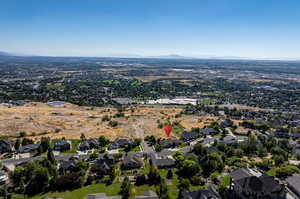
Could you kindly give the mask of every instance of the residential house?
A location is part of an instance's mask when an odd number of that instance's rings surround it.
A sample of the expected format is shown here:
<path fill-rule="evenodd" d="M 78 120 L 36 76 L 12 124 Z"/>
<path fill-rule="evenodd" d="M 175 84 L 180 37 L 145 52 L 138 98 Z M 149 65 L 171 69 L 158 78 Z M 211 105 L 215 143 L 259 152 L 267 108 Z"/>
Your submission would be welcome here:
<path fill-rule="evenodd" d="M 137 196 L 133 198 L 135 199 L 159 199 L 158 195 L 153 191 L 151 190 L 147 190 L 149 191 L 146 191 L 142 194 L 144 195 Z"/>
<path fill-rule="evenodd" d="M 110 165 L 114 164 L 117 160 L 115 158 L 112 154 L 100 154 L 98 159 L 96 160 L 100 163 L 106 162 L 109 166 Z"/>
<path fill-rule="evenodd" d="M 108 145 L 108 150 L 114 150 L 125 147 L 127 145 L 132 145 L 133 143 L 133 141 L 131 139 L 127 138 L 118 138 L 113 141 L 115 142 L 110 143 L 109 147 Z"/>
<path fill-rule="evenodd" d="M 92 163 L 97 167 L 94 167 L 94 172 L 95 172 L 102 175 L 106 175 L 110 173 L 111 171 L 111 164 L 112 166 L 115 162 L 115 160 L 112 156 L 108 155 L 102 155 L 102 156 L 95 160 L 90 163 Z"/>
<path fill-rule="evenodd" d="M 7 140 L 0 140 L 0 153 L 7 153 L 12 152 L 14 151 L 14 147 L 13 143 Z"/>
<path fill-rule="evenodd" d="M 293 144 L 292 154 L 293 153 L 295 155 L 300 155 L 300 144 L 296 142 L 296 143 Z"/>
<path fill-rule="evenodd" d="M 223 142 L 225 144 L 229 145 L 237 142 L 241 142 L 245 141 L 245 138 L 241 137 L 233 136 L 227 135 L 229 136 L 221 137 L 219 140 L 219 142 Z"/>
<path fill-rule="evenodd" d="M 7 173 L 3 171 L 0 171 L 0 185 L 6 184 L 8 182 L 9 178 Z"/>
<path fill-rule="evenodd" d="M 228 128 L 233 126 L 233 121 L 229 119 L 228 119 L 224 120 L 224 121 L 220 123 L 220 128 L 224 128 L 222 129 Z"/>
<path fill-rule="evenodd" d="M 150 156 L 151 163 L 155 166 L 159 168 L 171 168 L 175 167 L 175 162 L 174 158 L 170 155 L 169 156 L 165 155 L 162 155 L 162 153 L 151 153 Z"/>
<path fill-rule="evenodd" d="M 210 138 L 206 138 L 200 141 L 201 144 L 205 146 L 209 146 L 215 142 L 216 141 L 218 141 L 218 137 L 214 137 Z"/>
<path fill-rule="evenodd" d="M 274 132 L 273 131 L 273 135 L 276 137 L 281 138 L 290 138 L 290 135 L 288 131 L 282 130 L 278 130 Z"/>
<path fill-rule="evenodd" d="M 113 142 L 109 144 L 108 149 L 109 150 L 114 150 L 119 149 L 119 145 L 116 143 Z"/>
<path fill-rule="evenodd" d="M 133 144 L 133 141 L 131 139 L 127 138 L 118 138 L 114 141 L 117 145 L 118 144 L 119 147 L 126 147 L 124 146 L 129 145 Z"/>
<path fill-rule="evenodd" d="M 20 148 L 19 147 L 18 153 L 33 153 L 37 152 L 40 145 L 38 144 L 30 144 L 25 146 L 24 146 Z"/>
<path fill-rule="evenodd" d="M 111 167 L 105 162 L 100 162 L 96 161 L 95 164 L 96 166 L 97 164 L 97 173 L 99 173 L 103 175 L 107 175 L 111 173 Z"/>
<path fill-rule="evenodd" d="M 212 135 L 217 133 L 217 130 L 213 128 L 207 127 L 208 128 L 204 128 L 202 131 L 203 135 L 205 136 Z"/>
<path fill-rule="evenodd" d="M 92 149 L 98 149 L 100 145 L 99 141 L 97 141 L 99 140 L 95 138 L 91 138 L 87 140 L 89 144 L 91 150 Z"/>
<path fill-rule="evenodd" d="M 70 150 L 72 145 L 70 141 L 64 140 L 58 140 L 60 141 L 56 141 L 54 145 L 54 151 L 57 151 L 62 152 Z"/>
<path fill-rule="evenodd" d="M 94 149 L 98 149 L 100 145 L 98 140 L 95 138 L 91 138 L 86 140 L 85 140 L 81 142 L 78 148 L 79 151 L 86 151 Z"/>
<path fill-rule="evenodd" d="M 144 163 L 142 158 L 137 155 L 129 154 L 131 155 L 127 155 L 123 158 L 122 165 L 122 169 L 127 170 L 133 169 L 137 169 L 143 167 Z"/>
<path fill-rule="evenodd" d="M 181 139 L 186 142 L 193 141 L 200 137 L 200 134 L 196 132 L 183 132 L 181 136 Z"/>
<path fill-rule="evenodd" d="M 277 181 L 272 177 L 261 173 L 257 171 L 247 168 L 239 168 L 230 173 L 231 179 L 231 189 L 233 189 L 235 196 L 235 198 L 247 199 L 256 198 L 271 198 L 282 199 L 286 197 L 286 192 L 284 186 Z"/>
<path fill-rule="evenodd" d="M 182 141 L 174 138 L 171 138 L 167 139 L 163 139 L 159 141 L 159 145 L 160 144 L 162 148 L 174 148 L 180 145 L 181 143 L 182 145 Z"/>
<path fill-rule="evenodd" d="M 219 193 L 211 186 L 207 187 L 209 188 L 196 190 L 190 192 L 188 191 L 183 191 L 183 193 L 182 194 L 184 199 L 222 199 Z"/>
<path fill-rule="evenodd" d="M 79 151 L 86 151 L 90 150 L 90 146 L 87 140 L 82 141 L 79 145 L 78 148 Z"/>
<path fill-rule="evenodd" d="M 73 159 L 69 159 L 71 160 L 66 160 L 61 162 L 59 165 L 59 171 L 64 173 L 65 172 L 69 171 L 73 171 L 76 166 L 77 161 Z"/>
<path fill-rule="evenodd" d="M 300 199 L 300 174 L 293 174 L 293 175 L 288 177 L 286 180 L 288 187 L 289 188 L 293 191 L 293 193 L 299 197 Z"/>
<path fill-rule="evenodd" d="M 299 139 L 300 137 L 300 133 L 292 133 L 291 136 L 291 138 L 295 139 Z"/>

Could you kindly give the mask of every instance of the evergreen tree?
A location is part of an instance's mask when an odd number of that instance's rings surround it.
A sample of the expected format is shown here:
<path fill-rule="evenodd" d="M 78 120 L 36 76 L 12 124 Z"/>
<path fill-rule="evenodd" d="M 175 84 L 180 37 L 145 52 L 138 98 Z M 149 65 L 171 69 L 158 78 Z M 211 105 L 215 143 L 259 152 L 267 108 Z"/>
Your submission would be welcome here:
<path fill-rule="evenodd" d="M 157 191 L 158 195 L 160 199 L 169 199 L 168 189 L 166 184 L 164 180 L 161 181 L 163 182 L 161 182 Z"/>
<path fill-rule="evenodd" d="M 20 147 L 21 143 L 20 139 L 18 138 L 15 143 L 14 147 L 16 151 L 18 151 Z"/>
<path fill-rule="evenodd" d="M 133 190 L 132 184 L 130 182 L 127 176 L 126 176 L 123 181 L 121 186 L 121 190 L 120 193 L 122 197 L 122 199 L 128 199 L 132 198 L 133 194 L 132 192 Z"/>
<path fill-rule="evenodd" d="M 53 164 L 55 163 L 55 158 L 53 152 L 51 148 L 49 148 L 48 151 L 47 155 L 47 159 Z"/>
<path fill-rule="evenodd" d="M 167 174 L 166 178 L 167 176 L 167 179 L 172 179 L 173 178 L 173 174 L 172 170 L 168 170 Z"/>

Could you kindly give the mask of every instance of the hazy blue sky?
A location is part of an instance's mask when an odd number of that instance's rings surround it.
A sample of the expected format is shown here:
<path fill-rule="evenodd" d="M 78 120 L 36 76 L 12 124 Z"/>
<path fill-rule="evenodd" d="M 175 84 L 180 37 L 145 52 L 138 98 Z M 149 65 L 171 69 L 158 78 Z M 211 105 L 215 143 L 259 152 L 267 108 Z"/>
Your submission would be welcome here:
<path fill-rule="evenodd" d="M 300 0 L 294 0 L 0 0 L 0 50 L 12 52 L 38 55 L 81 56 L 126 55 L 134 54 L 143 55 L 155 55 L 178 54 L 189 56 L 237 56 L 259 58 L 300 58 Z"/>

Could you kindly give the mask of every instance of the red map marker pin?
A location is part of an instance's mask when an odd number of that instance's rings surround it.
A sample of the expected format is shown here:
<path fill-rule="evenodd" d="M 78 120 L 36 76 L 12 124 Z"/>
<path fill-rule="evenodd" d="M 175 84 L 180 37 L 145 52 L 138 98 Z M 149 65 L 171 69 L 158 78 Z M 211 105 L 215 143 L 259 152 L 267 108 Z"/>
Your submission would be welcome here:
<path fill-rule="evenodd" d="M 171 133 L 172 129 L 172 126 L 170 125 L 166 125 L 164 128 L 165 133 L 167 137 L 169 137 Z"/>

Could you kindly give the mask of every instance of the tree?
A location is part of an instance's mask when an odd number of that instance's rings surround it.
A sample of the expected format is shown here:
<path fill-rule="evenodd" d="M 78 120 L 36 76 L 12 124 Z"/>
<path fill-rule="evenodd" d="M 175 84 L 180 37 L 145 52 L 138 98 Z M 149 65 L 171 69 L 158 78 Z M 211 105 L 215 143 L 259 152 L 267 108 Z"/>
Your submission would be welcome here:
<path fill-rule="evenodd" d="M 168 188 L 164 180 L 161 181 L 163 182 L 161 182 L 157 191 L 158 195 L 160 199 L 168 199 L 170 198 L 168 192 Z"/>
<path fill-rule="evenodd" d="M 48 137 L 42 137 L 41 139 L 40 146 L 42 147 L 42 151 L 45 152 L 50 148 L 50 138 Z"/>
<path fill-rule="evenodd" d="M 122 199 L 128 199 L 132 198 L 133 194 L 133 189 L 132 185 L 129 180 L 127 176 L 126 176 L 123 181 L 121 187 L 120 193 L 122 197 Z"/>
<path fill-rule="evenodd" d="M 56 160 L 55 159 L 53 152 L 51 148 L 48 148 L 47 159 L 53 164 L 54 164 Z"/>
<path fill-rule="evenodd" d="M 54 189 L 59 191 L 76 189 L 81 187 L 83 182 L 83 177 L 78 174 L 79 173 L 72 172 L 72 173 L 65 175 L 59 177 L 56 181 Z"/>
<path fill-rule="evenodd" d="M 178 189 L 181 190 L 185 190 L 189 191 L 190 189 L 190 181 L 188 179 L 184 178 L 180 178 L 179 180 Z"/>
<path fill-rule="evenodd" d="M 118 126 L 119 122 L 118 124 L 118 121 L 110 121 L 108 124 L 109 126 L 114 127 Z"/>
<path fill-rule="evenodd" d="M 275 176 L 279 178 L 285 178 L 294 174 L 295 173 L 300 173 L 300 169 L 293 165 L 282 165 L 281 167 L 277 168 L 276 167 L 275 174 L 276 172 Z"/>
<path fill-rule="evenodd" d="M 151 164 L 148 176 L 149 180 L 149 184 L 152 185 L 156 185 L 160 183 L 161 181 L 161 177 L 157 169 L 157 168 L 152 165 Z"/>
<path fill-rule="evenodd" d="M 275 161 L 275 166 L 279 166 L 285 162 L 285 158 L 281 155 L 273 155 L 274 163 Z"/>
<path fill-rule="evenodd" d="M 152 146 L 156 144 L 157 142 L 156 138 L 152 135 L 150 136 L 146 136 L 144 140 L 150 144 Z"/>
<path fill-rule="evenodd" d="M 13 182 L 15 186 L 15 187 L 19 187 L 22 191 L 22 193 L 24 193 L 28 195 L 34 195 L 42 192 L 47 188 L 49 184 L 50 176 L 48 169 L 40 164 L 40 161 L 33 161 L 35 162 L 31 162 L 27 163 L 24 167 L 17 167 L 14 172 L 12 176 Z"/>
<path fill-rule="evenodd" d="M 172 170 L 168 170 L 166 178 L 168 179 L 172 179 L 173 178 L 173 174 Z"/>
<path fill-rule="evenodd" d="M 25 146 L 29 144 L 33 144 L 34 142 L 34 141 L 28 138 L 23 138 L 22 142 L 22 146 Z"/>
<path fill-rule="evenodd" d="M 135 146 L 139 146 L 141 144 L 142 140 L 139 138 L 135 138 L 133 144 Z"/>
<path fill-rule="evenodd" d="M 178 175 L 184 178 L 189 178 L 195 175 L 200 172 L 200 168 L 197 162 L 196 162 L 192 160 L 184 160 L 182 166 L 181 165 L 178 169 Z"/>
<path fill-rule="evenodd" d="M 191 184 L 192 184 L 196 186 L 201 185 L 201 186 L 205 185 L 205 180 L 200 176 L 194 176 L 190 178 Z"/>
<path fill-rule="evenodd" d="M 107 146 L 110 142 L 111 141 L 104 136 L 100 136 L 98 140 L 99 141 L 99 145 L 102 147 L 103 147 Z"/>
<path fill-rule="evenodd" d="M 27 135 L 27 133 L 23 131 L 21 132 L 20 133 L 19 137 L 26 137 Z"/>
<path fill-rule="evenodd" d="M 177 151 L 177 152 L 174 153 L 173 158 L 175 159 L 177 166 L 180 166 L 184 160 L 185 158 L 182 152 Z"/>
<path fill-rule="evenodd" d="M 80 137 L 81 141 L 82 142 L 86 140 L 86 138 L 83 132 Z"/>
<path fill-rule="evenodd" d="M 117 176 L 116 169 L 113 165 L 111 168 L 111 171 L 109 175 L 109 180 L 110 184 L 112 184 L 116 177 Z"/>
<path fill-rule="evenodd" d="M 162 146 L 158 143 L 154 145 L 156 146 L 154 147 L 156 152 L 158 152 L 162 151 Z"/>
<path fill-rule="evenodd" d="M 43 191 L 47 186 L 49 182 L 50 178 L 49 174 L 47 169 L 43 167 L 39 167 L 34 170 L 34 173 L 33 177 L 28 185 L 27 189 L 26 190 L 26 194 L 30 195 L 34 195 Z"/>
<path fill-rule="evenodd" d="M 257 150 L 257 144 L 258 146 L 256 138 L 253 136 L 249 136 L 248 140 L 244 143 L 244 151 L 247 153 L 251 154 L 255 154 Z"/>
<path fill-rule="evenodd" d="M 190 182 L 189 180 L 184 178 L 180 178 L 179 181 L 179 183 L 177 187 L 178 187 L 179 193 L 177 198 L 180 199 L 184 198 L 183 197 L 182 193 L 184 190 L 189 191 L 190 187 Z"/>
<path fill-rule="evenodd" d="M 212 172 L 217 171 L 222 171 L 224 168 L 224 163 L 222 157 L 219 153 L 215 152 L 211 152 L 209 153 L 208 153 L 204 160 L 203 164 L 203 169 L 205 174 L 208 175 Z"/>
<path fill-rule="evenodd" d="M 206 154 L 206 150 L 205 149 L 201 143 L 198 143 L 194 146 L 193 151 L 194 153 L 199 156 L 202 156 Z"/>
<path fill-rule="evenodd" d="M 21 143 L 20 139 L 18 138 L 15 143 L 14 147 L 16 151 L 18 151 L 20 147 Z"/>

